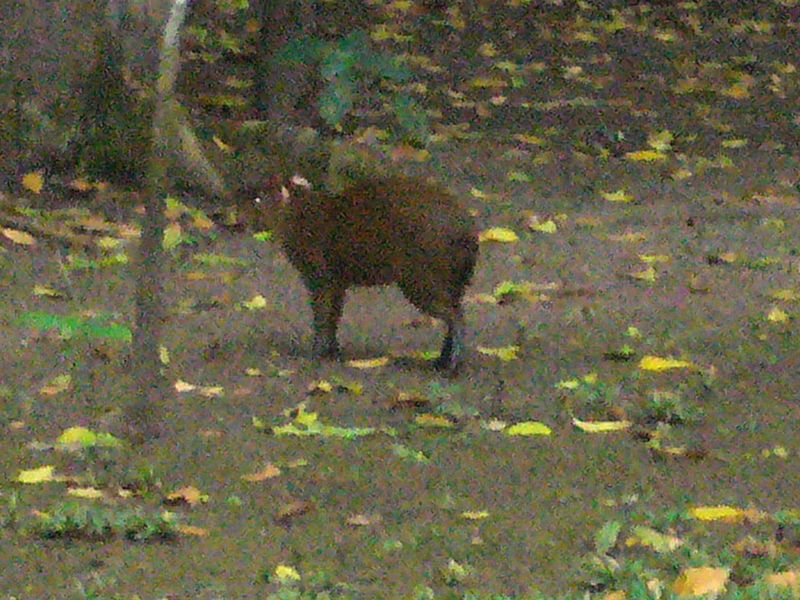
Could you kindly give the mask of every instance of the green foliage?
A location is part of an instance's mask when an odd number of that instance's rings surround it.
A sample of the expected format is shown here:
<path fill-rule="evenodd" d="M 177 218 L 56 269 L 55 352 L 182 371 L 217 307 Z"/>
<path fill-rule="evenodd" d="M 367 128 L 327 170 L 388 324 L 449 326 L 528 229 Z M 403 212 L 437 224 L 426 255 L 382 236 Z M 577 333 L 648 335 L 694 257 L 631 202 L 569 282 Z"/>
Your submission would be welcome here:
<path fill-rule="evenodd" d="M 679 392 L 668 391 L 664 390 L 653 390 L 647 404 L 644 408 L 645 418 L 650 421 L 673 424 L 695 422 L 702 418 L 703 412 L 701 408 L 690 405 Z"/>
<path fill-rule="evenodd" d="M 445 385 L 438 381 L 431 381 L 427 387 L 427 394 L 433 401 L 440 401 L 449 400 L 461 394 L 463 390 L 462 385 L 456 383 Z"/>
<path fill-rule="evenodd" d="M 417 141 L 423 141 L 427 135 L 429 126 L 428 119 L 424 110 L 411 96 L 405 95 L 397 95 L 394 99 L 394 111 L 399 124 L 408 134 L 411 138 Z"/>
<path fill-rule="evenodd" d="M 232 257 L 214 254 L 198 253 L 193 256 L 194 260 L 204 265 L 213 267 L 216 266 L 246 266 L 248 261 Z"/>
<path fill-rule="evenodd" d="M 250 4 L 249 0 L 217 0 L 217 4 L 222 11 L 227 12 L 244 11 L 248 9 Z"/>
<path fill-rule="evenodd" d="M 464 404 L 455 400 L 449 400 L 436 407 L 435 412 L 437 414 L 453 417 L 457 419 L 470 418 L 475 418 L 479 416 L 479 410 L 473 406 Z"/>
<path fill-rule="evenodd" d="M 120 484 L 122 488 L 130 491 L 140 496 L 145 496 L 159 490 L 162 486 L 162 482 L 155 470 L 151 465 L 144 465 L 139 467 L 133 468 L 125 473 Z"/>
<path fill-rule="evenodd" d="M 19 320 L 20 324 L 42 331 L 57 329 L 62 339 L 107 339 L 118 341 L 130 342 L 132 337 L 131 330 L 126 326 L 114 323 L 109 323 L 110 315 L 100 315 L 88 318 L 78 316 L 60 315 L 36 311 L 24 313 Z"/>
<path fill-rule="evenodd" d="M 762 583 L 756 583 L 750 586 L 733 589 L 724 596 L 725 600 L 796 600 L 797 594 L 792 587 L 775 588 L 774 586 L 768 586 Z"/>
<path fill-rule="evenodd" d="M 639 584 L 656 576 L 656 572 L 646 568 L 642 560 L 619 561 L 607 555 L 600 555 L 594 554 L 584 558 L 581 568 L 584 584 L 588 587 L 595 590 L 609 590 L 623 588 L 637 588 Z"/>
<path fill-rule="evenodd" d="M 33 533 L 46 538 L 74 538 L 96 540 L 104 540 L 119 534 L 128 539 L 136 541 L 165 540 L 172 539 L 176 535 L 175 522 L 163 514 L 147 514 L 138 509 L 134 510 L 126 509 L 118 511 L 87 505 L 73 500 L 61 504 L 34 522 L 31 528 Z"/>
<path fill-rule="evenodd" d="M 606 554 L 616 545 L 621 528 L 621 523 L 617 521 L 608 521 L 595 533 L 595 551 L 599 554 Z"/>
<path fill-rule="evenodd" d="M 413 596 L 412 595 L 413 600 L 435 600 L 435 593 L 430 587 L 426 586 L 417 586 L 414 591 Z"/>
<path fill-rule="evenodd" d="M 426 464 L 430 462 L 430 460 L 423 452 L 415 450 L 401 444 L 393 444 L 392 449 L 393 453 L 400 458 L 414 462 Z"/>
<path fill-rule="evenodd" d="M 172 538 L 176 535 L 175 524 L 170 520 L 160 514 L 156 515 L 148 515 L 138 511 L 130 511 L 117 517 L 115 530 L 121 532 L 128 539 L 134 541 L 164 540 Z"/>
<path fill-rule="evenodd" d="M 13 528 L 17 523 L 19 518 L 18 503 L 18 496 L 16 492 L 10 493 L 0 493 L 0 523 L 0 528 Z"/>
<path fill-rule="evenodd" d="M 83 256 L 77 255 L 69 255 L 69 262 L 65 264 L 63 268 L 67 271 L 93 271 L 109 267 L 113 267 L 128 263 L 128 258 L 124 251 L 116 254 L 96 260 L 89 259 Z"/>
<path fill-rule="evenodd" d="M 376 51 L 370 43 L 369 36 L 363 31 L 356 31 L 338 40 L 329 42 L 313 37 L 303 37 L 286 44 L 277 54 L 276 59 L 289 65 L 312 64 L 318 66 L 320 78 L 326 83 L 317 102 L 320 115 L 330 127 L 339 127 L 354 107 L 356 98 L 377 82 L 384 80 L 401 83 L 410 77 L 410 73 L 398 59 L 389 53 Z M 414 140 L 421 141 L 425 139 L 428 129 L 427 117 L 421 107 L 408 95 L 399 93 L 393 96 L 391 104 L 399 126 Z"/>
<path fill-rule="evenodd" d="M 610 408 L 614 406 L 619 396 L 619 388 L 605 383 L 601 381 L 591 381 L 581 380 L 575 390 L 575 396 L 581 409 L 580 415 L 604 416 Z"/>
<path fill-rule="evenodd" d="M 307 575 L 302 582 L 282 582 L 277 591 L 265 597 L 269 600 L 348 600 L 353 597 L 345 592 L 347 586 L 343 584 L 336 584 L 327 572 L 320 571 Z M 262 580 L 268 583 L 272 581 L 274 577 L 266 570 L 261 576 Z"/>
<path fill-rule="evenodd" d="M 351 111 L 353 104 L 354 87 L 350 81 L 335 80 L 328 83 L 319 98 L 319 109 L 320 115 L 328 125 L 335 127 L 340 125 L 347 113 Z"/>

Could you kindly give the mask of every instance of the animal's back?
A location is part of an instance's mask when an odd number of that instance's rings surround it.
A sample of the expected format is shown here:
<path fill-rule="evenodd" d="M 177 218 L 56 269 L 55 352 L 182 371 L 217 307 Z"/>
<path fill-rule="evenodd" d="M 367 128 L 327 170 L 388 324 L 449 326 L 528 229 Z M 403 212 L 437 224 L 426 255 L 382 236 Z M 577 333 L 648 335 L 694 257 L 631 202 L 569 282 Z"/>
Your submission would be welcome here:
<path fill-rule="evenodd" d="M 295 213 L 289 235 L 287 252 L 306 263 L 306 268 L 328 270 L 325 274 L 338 279 L 345 285 L 375 285 L 392 283 L 422 262 L 435 265 L 445 263 L 441 268 L 446 269 L 453 260 L 454 243 L 457 252 L 461 240 L 468 244 L 475 235 L 474 221 L 453 195 L 442 187 L 423 181 L 397 177 L 365 180 L 336 194 L 306 194 Z M 307 254 L 312 264 L 299 254 Z"/>

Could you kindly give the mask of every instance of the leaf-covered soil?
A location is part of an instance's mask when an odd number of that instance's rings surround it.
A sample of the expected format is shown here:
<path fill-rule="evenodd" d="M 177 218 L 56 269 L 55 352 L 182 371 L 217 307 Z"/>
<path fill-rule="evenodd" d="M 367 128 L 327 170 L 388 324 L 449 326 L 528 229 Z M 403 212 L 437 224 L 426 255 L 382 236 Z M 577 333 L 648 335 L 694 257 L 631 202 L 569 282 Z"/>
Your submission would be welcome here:
<path fill-rule="evenodd" d="M 528 121 L 504 120 L 498 91 L 487 95 L 485 107 L 497 121 L 473 124 L 479 139 L 445 141 L 431 147 L 432 159 L 406 169 L 434 175 L 465 197 L 484 229 L 513 230 L 517 241 L 485 241 L 466 305 L 471 354 L 457 379 L 442 379 L 418 353 L 438 348 L 443 330 L 420 317 L 395 289 L 351 292 L 340 332 L 344 363 L 316 363 L 309 358 L 309 312 L 300 280 L 274 245 L 216 228 L 207 231 L 204 220 L 173 211 L 172 252 L 165 285 L 169 311 L 163 343 L 164 369 L 175 390 L 164 410 L 165 435 L 144 448 L 105 447 L 100 437 L 62 445 L 58 437 L 74 426 L 113 432 L 133 386 L 125 368 L 126 335 L 108 324 L 131 325 L 133 280 L 129 265 L 101 260 L 136 248 L 119 227 L 136 219 L 133 213 L 104 229 L 90 206 L 85 213 L 26 213 L 29 220 L 80 223 L 94 248 L 90 268 L 79 268 L 77 242 L 66 250 L 44 234 L 31 240 L 10 227 L 2 238 L 0 370 L 0 593 L 6 598 L 254 598 L 299 590 L 355 598 L 461 598 L 471 591 L 521 597 L 536 590 L 553 595 L 594 591 L 670 586 L 688 567 L 725 567 L 725 589 L 745 589 L 770 572 L 797 571 L 800 554 L 798 399 L 800 382 L 798 218 L 797 93 L 795 8 L 765 32 L 758 15 L 715 26 L 748 47 L 747 52 L 694 35 L 690 22 L 668 43 L 670 28 L 644 19 L 645 33 L 625 30 L 638 50 L 666 60 L 642 71 L 620 46 L 598 48 L 578 24 L 555 38 L 569 53 L 636 87 L 620 86 L 617 105 L 575 102 L 525 108 Z M 64 511 L 64 501 L 123 510 L 173 511 L 179 523 L 175 539 L 131 541 L 122 534 L 87 535 L 72 523 L 45 537 L 34 524 Z M 579 72 L 550 63 L 555 74 L 524 90 L 535 104 L 603 93 Z M 700 49 L 720 65 L 698 96 L 674 94 L 675 66 Z M 749 51 L 757 56 L 754 80 L 734 74 Z M 572 420 L 608 423 L 616 431 L 586 431 Z M 382 367 L 348 360 L 395 357 Z M 706 572 L 693 589 L 721 584 Z M 596 128 L 611 113 L 619 120 Z M 479 95 L 480 82 L 462 93 Z"/>

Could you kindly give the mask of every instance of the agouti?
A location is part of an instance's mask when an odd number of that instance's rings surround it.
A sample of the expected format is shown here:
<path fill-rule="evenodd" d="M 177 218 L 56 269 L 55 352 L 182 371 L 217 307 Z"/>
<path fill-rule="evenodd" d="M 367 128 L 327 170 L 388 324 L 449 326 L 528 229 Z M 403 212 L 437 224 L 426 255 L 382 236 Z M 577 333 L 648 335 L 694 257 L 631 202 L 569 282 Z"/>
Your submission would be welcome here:
<path fill-rule="evenodd" d="M 258 182 L 245 184 L 243 219 L 248 226 L 273 230 L 291 264 L 298 270 L 309 293 L 314 322 L 313 352 L 316 357 L 337 357 L 340 351 L 336 335 L 347 289 L 352 287 L 397 284 L 407 299 L 420 310 L 447 323 L 447 331 L 436 366 L 440 370 L 455 371 L 464 353 L 464 320 L 461 303 L 466 288 L 472 277 L 478 254 L 478 236 L 473 218 L 448 190 L 420 179 L 395 176 L 365 179 L 335 194 L 314 189 L 299 175 L 285 181 L 274 175 Z"/>

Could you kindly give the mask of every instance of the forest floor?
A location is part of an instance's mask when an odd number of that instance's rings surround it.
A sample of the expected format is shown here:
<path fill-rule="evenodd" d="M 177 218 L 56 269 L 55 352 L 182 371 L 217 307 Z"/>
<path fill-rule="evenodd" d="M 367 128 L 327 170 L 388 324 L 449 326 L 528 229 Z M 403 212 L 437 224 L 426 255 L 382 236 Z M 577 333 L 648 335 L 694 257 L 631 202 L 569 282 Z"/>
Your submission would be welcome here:
<path fill-rule="evenodd" d="M 800 296 L 800 154 L 790 140 L 797 131 L 798 74 L 757 26 L 739 32 L 762 71 L 744 78 L 734 55 L 680 32 L 669 65 L 702 48 L 717 52 L 705 91 L 666 95 L 677 83 L 667 65 L 634 77 L 621 48 L 572 47 L 575 54 L 633 85 L 615 90 L 630 103 L 554 103 L 522 119 L 497 117 L 478 140 L 447 140 L 431 147 L 431 159 L 406 170 L 436 177 L 464 197 L 487 236 L 465 304 L 470 353 L 458 378 L 440 378 L 427 359 L 441 343 L 442 327 L 420 317 L 395 288 L 358 290 L 349 294 L 340 333 L 344 361 L 315 363 L 310 357 L 310 312 L 300 279 L 274 244 L 212 226 L 191 213 L 169 215 L 183 226 L 171 252 L 165 291 L 169 309 L 161 355 L 174 392 L 163 412 L 166 434 L 141 448 L 106 446 L 109 438 L 84 433 L 78 443 L 61 443 L 63 431 L 79 426 L 98 432 L 113 431 L 134 386 L 124 362 L 133 310 L 133 270 L 119 256 L 133 255 L 135 215 L 109 223 L 92 209 L 29 211 L 27 217 L 82 227 L 97 244 L 93 252 L 59 251 L 58 245 L 7 229 L 0 252 L 0 357 L 0 598 L 434 598 L 518 598 L 626 590 L 630 597 L 647 597 L 645 589 L 720 590 L 755 598 L 766 574 L 800 571 L 800 401 L 800 342 L 797 333 Z M 584 96 L 584 74 L 575 71 L 549 88 L 539 88 L 539 100 Z M 655 27 L 663 35 L 641 46 L 662 57 L 669 31 Z M 174 539 L 159 540 L 158 528 L 176 532 Z M 609 53 L 611 65 L 588 59 Z"/>

